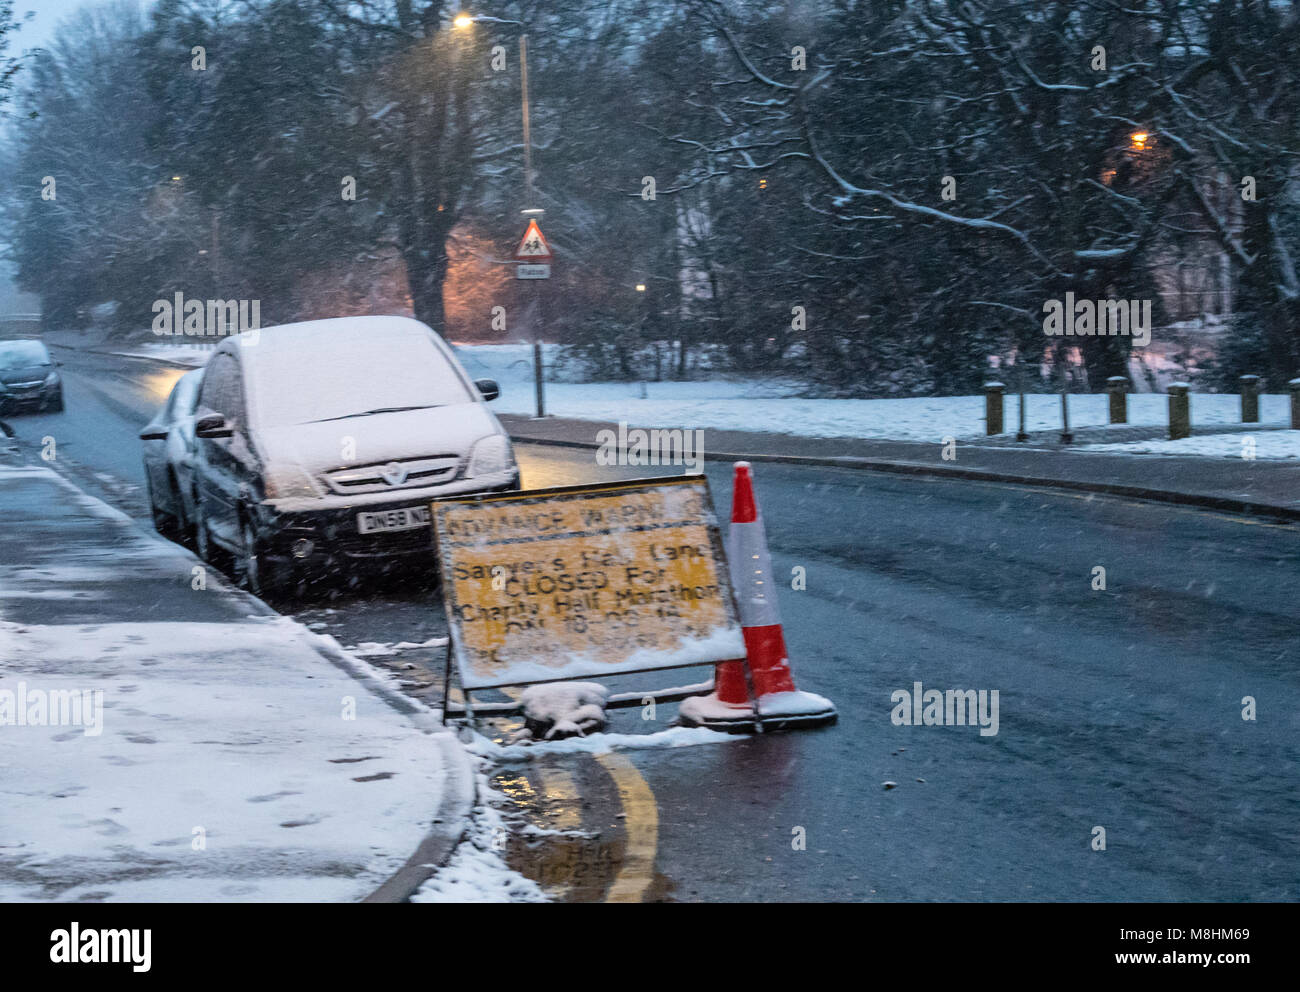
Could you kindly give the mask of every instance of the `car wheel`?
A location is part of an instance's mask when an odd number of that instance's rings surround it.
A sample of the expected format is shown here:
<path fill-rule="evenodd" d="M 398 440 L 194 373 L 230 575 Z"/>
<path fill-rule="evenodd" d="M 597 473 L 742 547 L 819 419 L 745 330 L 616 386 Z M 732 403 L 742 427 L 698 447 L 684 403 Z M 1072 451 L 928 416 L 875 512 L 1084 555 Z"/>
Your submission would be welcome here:
<path fill-rule="evenodd" d="M 146 485 L 148 494 L 153 525 L 157 533 L 171 540 L 176 540 L 178 529 L 176 520 L 172 515 L 162 510 L 158 506 L 151 483 L 147 481 Z"/>
<path fill-rule="evenodd" d="M 205 562 L 222 571 L 226 570 L 229 558 L 228 554 L 213 541 L 201 504 L 197 509 L 197 519 L 195 525 L 195 541 L 197 554 Z"/>
<path fill-rule="evenodd" d="M 54 412 L 64 412 L 65 409 L 64 398 L 61 388 L 55 399 L 48 405 L 48 409 Z"/>
<path fill-rule="evenodd" d="M 262 543 L 253 522 L 245 520 L 241 533 L 242 552 L 236 567 L 240 584 L 250 592 L 259 597 L 269 597 L 285 591 L 291 583 L 290 566 L 264 555 Z"/>
<path fill-rule="evenodd" d="M 169 470 L 169 481 L 174 503 L 177 508 L 176 523 L 178 533 L 176 538 L 177 542 L 187 547 L 193 548 L 195 544 L 195 527 L 188 515 L 185 502 L 180 492 L 180 488 L 174 475 Z"/>

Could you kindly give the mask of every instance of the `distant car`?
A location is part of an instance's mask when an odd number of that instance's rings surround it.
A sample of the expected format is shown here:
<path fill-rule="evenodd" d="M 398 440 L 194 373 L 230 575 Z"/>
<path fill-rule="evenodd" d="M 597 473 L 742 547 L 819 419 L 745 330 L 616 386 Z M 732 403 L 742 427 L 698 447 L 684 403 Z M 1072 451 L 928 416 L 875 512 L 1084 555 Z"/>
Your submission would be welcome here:
<path fill-rule="evenodd" d="M 24 408 L 63 411 L 64 405 L 62 380 L 56 368 L 63 363 L 53 361 L 44 343 L 35 339 L 0 340 L 0 412 L 9 412 Z"/>
<path fill-rule="evenodd" d="M 471 380 L 443 339 L 419 321 L 397 317 L 359 317 L 322 320 L 274 327 L 226 338 L 213 353 L 205 372 L 195 422 L 196 540 L 200 557 L 220 567 L 231 564 L 235 577 L 255 593 L 269 594 L 295 584 L 309 567 L 314 574 L 353 569 L 368 563 L 395 563 L 431 550 L 429 500 L 440 496 L 519 489 L 520 475 L 509 438 L 484 403 L 500 394 L 496 381 Z"/>
<path fill-rule="evenodd" d="M 159 534 L 185 542 L 192 539 L 196 516 L 194 499 L 193 466 L 195 452 L 194 417 L 204 370 L 198 369 L 183 374 L 175 383 L 164 405 L 139 435 L 142 442 L 145 475 L 154 525 Z"/>

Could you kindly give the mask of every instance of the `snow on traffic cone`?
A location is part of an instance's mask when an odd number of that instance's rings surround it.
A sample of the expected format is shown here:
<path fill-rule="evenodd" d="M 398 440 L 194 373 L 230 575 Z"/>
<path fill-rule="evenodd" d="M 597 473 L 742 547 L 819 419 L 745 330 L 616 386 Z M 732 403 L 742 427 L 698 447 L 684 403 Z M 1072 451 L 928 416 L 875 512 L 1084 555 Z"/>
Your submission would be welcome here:
<path fill-rule="evenodd" d="M 837 718 L 833 704 L 822 696 L 797 690 L 791 672 L 776 599 L 765 530 L 753 491 L 751 468 L 748 462 L 735 463 L 732 517 L 728 541 L 728 554 L 732 585 L 735 592 L 746 650 L 748 671 L 758 708 L 757 721 L 752 701 L 743 682 L 744 672 L 736 661 L 717 665 L 714 692 L 707 696 L 684 699 L 679 711 L 683 723 L 726 729 L 747 729 L 760 721 L 766 729 L 831 723 Z"/>

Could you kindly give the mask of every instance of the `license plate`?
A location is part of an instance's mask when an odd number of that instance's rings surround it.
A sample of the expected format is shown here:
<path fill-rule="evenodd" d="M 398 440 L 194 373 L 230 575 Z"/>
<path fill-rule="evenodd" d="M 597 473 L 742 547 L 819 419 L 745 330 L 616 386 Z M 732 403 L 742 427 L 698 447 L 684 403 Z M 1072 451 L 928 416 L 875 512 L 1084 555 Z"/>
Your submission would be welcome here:
<path fill-rule="evenodd" d="M 426 507 L 413 507 L 377 512 L 364 512 L 357 515 L 358 533 L 365 534 L 381 532 L 410 530 L 430 526 L 431 521 L 430 510 Z"/>

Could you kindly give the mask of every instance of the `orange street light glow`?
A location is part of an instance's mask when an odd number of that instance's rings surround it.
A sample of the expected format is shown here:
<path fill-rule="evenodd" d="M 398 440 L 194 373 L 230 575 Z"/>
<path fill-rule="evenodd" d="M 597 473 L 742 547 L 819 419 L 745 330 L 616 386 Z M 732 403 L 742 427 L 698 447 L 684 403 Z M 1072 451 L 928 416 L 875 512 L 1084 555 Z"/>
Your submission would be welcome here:
<path fill-rule="evenodd" d="M 1150 136 L 1147 132 L 1138 131 L 1133 133 L 1130 137 L 1133 147 L 1139 149 L 1144 149 Z"/>
<path fill-rule="evenodd" d="M 473 18 L 466 14 L 460 14 L 455 17 L 453 23 L 456 28 L 465 28 L 471 26 L 474 22 Z"/>

